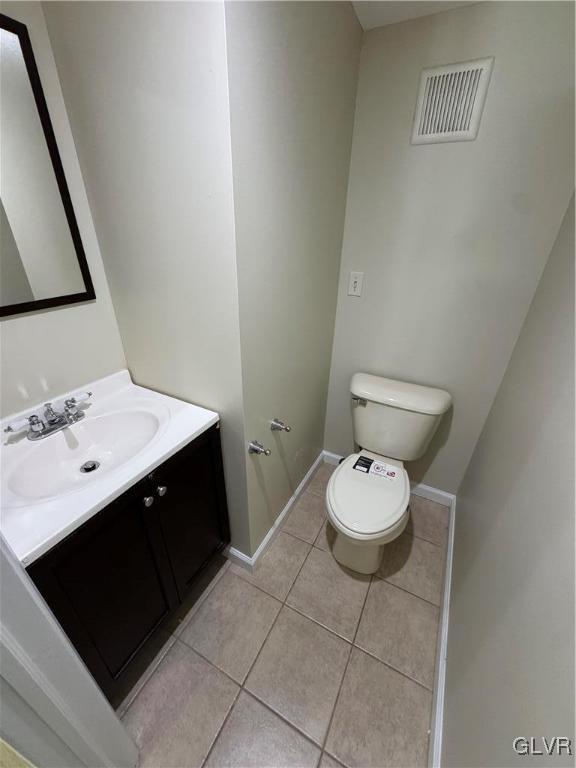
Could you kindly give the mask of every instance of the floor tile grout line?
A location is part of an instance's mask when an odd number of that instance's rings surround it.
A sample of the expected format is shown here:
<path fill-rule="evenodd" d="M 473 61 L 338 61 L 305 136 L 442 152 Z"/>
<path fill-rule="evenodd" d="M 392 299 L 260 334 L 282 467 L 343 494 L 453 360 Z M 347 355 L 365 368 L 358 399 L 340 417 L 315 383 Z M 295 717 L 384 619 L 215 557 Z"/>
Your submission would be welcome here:
<path fill-rule="evenodd" d="M 322 754 L 325 750 L 330 732 L 334 716 L 340 697 L 346 674 L 348 669 L 354 648 L 354 644 L 361 621 L 372 582 L 374 577 L 371 574 L 370 578 L 359 616 L 356 628 L 351 642 L 347 660 L 340 682 L 331 712 L 322 746 Z M 338 759 L 339 762 L 343 762 Z"/>
<path fill-rule="evenodd" d="M 297 573 L 286 596 L 283 601 L 277 601 L 281 603 L 280 608 L 272 624 L 263 641 L 253 662 L 244 678 L 242 685 L 243 689 L 245 683 L 257 662 L 264 647 L 282 611 L 282 609 L 286 604 L 286 600 L 294 584 L 306 562 L 312 548 L 310 548 Z M 255 588 L 268 595 L 269 593 L 253 584 Z"/>
<path fill-rule="evenodd" d="M 311 546 L 314 546 L 314 543 L 302 538 L 291 532 L 282 528 L 281 527 L 280 531 L 287 535 L 288 535 L 297 540 L 301 542 L 303 542 Z M 321 528 L 320 528 L 314 540 L 315 541 L 317 537 L 320 532 Z M 324 524 L 325 520 L 323 523 Z"/>
<path fill-rule="evenodd" d="M 260 656 L 265 645 L 277 622 L 283 607 L 290 609 L 292 608 L 287 604 L 286 601 L 293 585 L 295 583 L 307 560 L 313 547 L 311 545 L 298 571 L 286 596 L 282 602 L 281 607 L 276 616 L 273 623 L 264 640 L 253 662 L 244 678 L 243 682 L 240 685 L 240 689 L 234 703 L 235 703 L 240 694 L 241 691 L 245 691 L 246 694 L 249 695 L 264 706 L 264 707 L 277 716 L 298 734 L 302 736 L 320 750 L 320 761 L 322 753 L 322 746 L 313 741 L 310 737 L 298 728 L 279 713 L 274 710 L 255 694 L 245 687 L 246 683 Z M 223 724 L 214 741 L 210 750 L 211 752 L 221 731 L 225 724 Z M 255 585 L 251 585 L 253 586 L 264 594 L 271 596 L 266 591 Z M 227 720 L 230 713 L 226 717 Z M 205 660 L 210 663 L 208 659 Z M 350 656 L 351 651 L 349 651 Z M 232 711 L 231 707 L 230 712 Z"/>
<path fill-rule="evenodd" d="M 185 629 L 199 610 L 228 571 L 230 570 L 231 563 L 228 559 L 219 571 L 215 575 L 205 590 L 191 607 L 186 616 L 179 624 L 172 634 L 173 636 L 178 637 Z"/>
<path fill-rule="evenodd" d="M 366 605 L 366 604 L 374 578 L 374 574 L 371 574 L 367 589 L 364 598 L 358 621 L 356 627 L 351 643 L 354 646 L 359 629 Z"/>
<path fill-rule="evenodd" d="M 297 574 L 290 587 L 284 599 L 283 604 L 288 606 L 287 601 L 298 578 L 310 556 L 311 553 L 314 548 L 313 545 L 311 545 L 299 569 Z"/>
<path fill-rule="evenodd" d="M 410 595 L 423 601 L 441 611 L 441 605 L 435 603 L 427 599 L 416 593 L 411 591 L 406 588 L 399 585 L 389 580 L 388 578 L 380 576 L 375 572 L 374 577 L 387 584 L 400 590 L 405 593 Z"/>
<path fill-rule="evenodd" d="M 244 689 L 245 684 L 249 677 L 260 656 L 265 645 L 277 622 L 283 607 L 282 603 L 277 613 L 272 624 L 263 641 L 259 649 L 253 662 L 250 666 L 247 673 L 244 677 L 242 684 L 241 684 Z"/>
<path fill-rule="evenodd" d="M 354 646 L 350 644 L 348 655 L 337 692 L 328 722 L 325 735 L 321 747 L 322 752 L 326 751 L 326 747 L 335 713 L 340 697 L 343 685 L 351 659 Z M 345 765 L 347 765 L 343 761 L 338 758 L 338 761 Z"/>
<path fill-rule="evenodd" d="M 312 489 L 306 488 L 307 489 L 303 489 L 302 494 L 307 492 L 312 494 L 315 496 L 323 497 L 325 494 L 325 488 L 324 491 L 320 491 Z"/>
<path fill-rule="evenodd" d="M 302 617 L 311 621 L 317 626 L 323 629 L 352 648 L 356 648 L 411 681 L 417 684 L 429 692 L 433 692 L 433 689 L 394 666 L 391 662 L 385 661 L 369 650 L 356 643 L 356 639 L 368 594 L 367 592 L 354 637 L 353 641 L 343 636 L 316 620 L 290 605 L 284 602 L 282 606 L 296 613 Z M 224 670 L 218 666 L 194 647 L 178 636 L 171 636 L 175 640 L 199 656 L 211 666 L 219 672 L 223 674 L 232 682 L 252 694 L 255 698 L 259 698 L 256 694 L 244 687 L 250 673 L 255 665 L 260 654 L 281 612 L 281 608 L 275 620 L 264 641 L 254 661 L 244 679 L 244 683 L 241 683 Z M 163 656 L 163 660 L 171 648 L 169 648 Z M 130 704 L 126 711 L 127 711 L 132 704 Z M 160 662 L 156 668 L 160 667 Z M 263 593 L 269 596 L 268 593 Z M 156 670 L 150 676 L 154 674 Z"/>
<path fill-rule="evenodd" d="M 254 587 L 264 594 L 277 600 L 284 606 L 297 613 L 301 616 L 309 620 L 329 632 L 336 637 L 350 644 L 354 644 L 352 640 L 339 633 L 303 611 L 287 602 L 294 585 L 314 547 L 307 542 L 310 548 L 297 573 L 283 602 L 277 597 L 268 592 L 262 587 L 246 579 L 247 583 Z M 371 576 L 361 610 L 355 632 L 353 637 L 355 637 L 364 607 L 366 599 L 373 577 Z M 234 573 L 238 578 L 242 578 L 241 575 Z M 327 551 L 316 548 L 318 551 L 325 552 Z"/>
<path fill-rule="evenodd" d="M 337 638 L 344 641 L 350 645 L 352 645 L 352 641 L 348 638 L 332 629 L 318 620 L 305 613 L 300 609 L 286 602 L 285 607 L 288 609 L 296 613 L 302 617 L 307 619 L 312 622 L 319 627 L 327 631 L 332 635 Z"/>
<path fill-rule="evenodd" d="M 433 696 L 434 691 L 428 688 L 421 683 L 406 675 L 380 659 L 356 645 L 352 644 L 348 659 L 344 671 L 328 725 L 325 738 L 322 747 L 322 754 L 326 753 L 335 760 L 348 768 L 351 768 L 342 757 L 327 750 L 326 747 L 335 712 L 339 701 L 344 681 L 351 659 L 353 650 L 355 649 L 366 654 L 377 662 L 382 664 L 420 687 Z M 431 735 L 428 732 L 428 737 Z"/>
<path fill-rule="evenodd" d="M 143 690 L 154 675 L 166 657 L 172 649 L 177 639 L 175 635 L 170 634 L 164 645 L 159 651 L 157 655 L 152 661 L 149 666 L 135 684 L 133 688 L 120 705 L 114 710 L 117 717 L 122 720 L 126 715 Z M 134 688 L 138 688 L 134 695 L 126 706 L 122 706 Z M 154 663 L 154 667 L 150 672 L 149 669 Z M 140 685 L 140 682 L 145 676 L 146 678 Z"/>
<path fill-rule="evenodd" d="M 439 544 L 421 535 L 419 535 L 407 530 L 404 530 L 402 535 L 404 534 L 413 538 L 417 538 L 421 541 L 425 541 L 430 544 L 437 548 L 442 550 L 446 550 L 446 543 L 442 544 Z"/>
<path fill-rule="evenodd" d="M 348 656 L 340 682 L 335 702 L 337 701 L 353 647 L 352 643 L 348 639 L 344 638 L 313 619 L 312 619 L 291 606 L 286 602 L 299 575 L 306 563 L 314 547 L 311 545 L 297 573 L 277 615 L 260 649 L 241 686 L 241 690 L 243 690 L 254 698 L 274 714 L 279 717 L 298 733 L 303 736 L 317 748 L 319 748 L 320 752 L 317 765 L 320 763 L 328 734 L 334 711 L 335 703 L 332 709 L 330 717 L 322 744 L 319 744 L 280 714 L 270 707 L 266 702 L 262 700 L 254 693 L 244 686 L 245 685 L 260 656 L 265 645 L 279 617 L 283 607 L 293 611 L 327 631 L 332 635 L 345 642 L 349 647 L 348 652 Z M 370 584 L 369 584 L 358 621 L 358 627 Z M 268 593 L 261 589 L 263 593 L 268 595 Z"/>
<path fill-rule="evenodd" d="M 418 685 L 429 693 L 433 693 L 433 689 L 402 671 L 397 668 L 390 662 L 385 661 L 370 651 L 354 643 L 353 647 L 369 656 L 376 661 L 381 663 L 393 671 L 399 674 L 408 680 Z M 436 671 L 436 661 L 434 664 L 434 671 Z"/>
<path fill-rule="evenodd" d="M 317 626 L 327 631 L 335 637 L 347 643 L 352 648 L 356 648 L 382 664 L 423 688 L 429 692 L 433 692 L 433 689 L 394 666 L 393 664 L 382 659 L 367 649 L 357 644 L 356 640 L 365 607 L 374 578 L 380 578 L 373 574 L 370 580 L 368 589 L 365 596 L 354 635 L 352 640 L 339 634 L 332 629 L 284 601 L 282 606 L 313 622 Z M 249 669 L 242 683 L 237 680 L 224 670 L 219 667 L 202 653 L 177 635 L 170 636 L 196 654 L 218 671 L 222 673 L 237 686 L 244 688 L 251 671 L 255 665 L 266 642 L 274 627 L 282 609 L 280 608 L 272 626 L 268 632 L 256 657 Z M 255 585 L 251 585 L 270 598 L 271 595 Z M 244 689 L 257 698 L 259 697 L 248 689 Z M 154 674 L 161 662 L 160 661 L 150 678 Z M 304 567 L 305 559 L 300 569 Z M 132 706 L 132 701 L 126 711 Z M 409 592 L 412 596 L 419 597 Z M 166 656 L 170 648 L 162 658 Z M 401 591 L 407 592 L 400 587 Z M 134 700 L 138 698 L 139 692 Z M 425 602 L 430 602 L 421 598 Z M 430 603 L 434 607 L 438 607 Z M 390 586 L 397 586 L 392 584 Z"/>
<path fill-rule="evenodd" d="M 218 731 L 207 755 L 202 765 L 204 765 L 208 759 L 225 724 L 228 720 L 233 708 L 237 701 L 242 691 L 253 698 L 273 714 L 278 717 L 299 735 L 304 737 L 308 741 L 316 748 L 320 750 L 320 758 L 322 753 L 322 747 L 307 734 L 302 731 L 295 725 L 289 721 L 282 715 L 274 710 L 264 701 L 246 687 L 246 683 L 261 654 L 264 647 L 277 622 L 283 607 L 291 608 L 284 601 L 273 622 L 253 662 L 245 676 L 242 683 L 239 683 L 192 647 L 178 637 L 176 639 L 188 648 L 199 655 L 214 668 L 224 674 L 239 687 L 236 697 L 222 725 Z M 295 582 L 307 559 L 312 547 L 310 549 L 303 561 L 296 575 L 293 583 Z M 251 585 L 268 596 L 269 594 L 255 585 Z"/>
<path fill-rule="evenodd" d="M 305 739 L 317 749 L 322 750 L 321 746 L 308 735 L 291 722 L 283 715 L 276 711 L 262 699 L 261 699 L 254 693 L 248 689 L 243 687 L 242 690 L 248 695 L 264 707 L 271 713 L 282 720 L 287 725 L 300 736 L 304 737 Z"/>
<path fill-rule="evenodd" d="M 247 580 L 245 581 L 263 594 L 276 600 L 281 603 L 281 607 L 256 656 L 245 677 L 244 682 L 240 683 L 225 671 L 218 666 L 182 638 L 180 632 L 171 634 L 169 638 L 180 643 L 199 656 L 212 667 L 223 674 L 235 684 L 243 688 L 249 675 L 256 663 L 265 644 L 269 637 L 284 606 L 290 610 L 307 619 L 328 632 L 335 637 L 347 643 L 352 648 L 356 648 L 430 692 L 434 691 L 424 684 L 408 675 L 395 667 L 390 663 L 383 660 L 364 648 L 356 644 L 356 639 L 367 599 L 373 579 L 376 578 L 439 609 L 437 605 L 411 592 L 380 577 L 376 574 L 372 575 L 369 584 L 352 641 L 324 624 L 295 607 L 287 603 L 290 592 L 314 547 L 307 542 L 310 548 L 299 569 L 286 596 L 283 601 L 267 592 L 262 588 Z M 122 714 L 121 718 L 125 716 L 155 673 L 173 646 L 173 643 L 162 656 L 144 684 Z M 200 604 L 204 603 L 222 577 L 220 575 L 211 586 L 207 594 L 202 596 Z M 191 621 L 196 610 L 195 604 L 193 616 L 189 617 Z M 243 576 L 234 573 L 239 579 Z M 188 619 L 183 627 L 188 626 Z"/>
<path fill-rule="evenodd" d="M 221 725 L 218 729 L 212 741 L 204 759 L 201 764 L 201 768 L 205 766 L 211 754 L 218 739 L 230 717 L 233 710 L 238 700 L 243 689 L 239 687 L 237 692 L 227 713 Z"/>
<path fill-rule="evenodd" d="M 253 696 L 249 690 L 245 688 L 245 684 L 249 677 L 256 664 L 269 637 L 277 622 L 283 607 L 286 605 L 286 600 L 299 575 L 307 560 L 309 555 L 312 550 L 313 546 L 310 542 L 304 542 L 309 545 L 310 549 L 309 549 L 292 582 L 284 600 L 279 600 L 277 596 L 272 595 L 264 589 L 253 583 L 247 579 L 244 579 L 245 583 L 249 584 L 260 592 L 268 597 L 271 597 L 275 600 L 281 604 L 279 609 L 270 628 L 266 634 L 266 636 L 259 649 L 254 660 L 250 666 L 242 682 L 240 683 L 232 677 L 226 672 L 211 661 L 191 645 L 188 644 L 179 634 L 174 636 L 178 642 L 182 643 L 187 648 L 197 654 L 212 667 L 217 670 L 223 674 L 236 685 L 240 686 L 239 687 L 239 691 L 234 703 L 236 703 L 236 700 L 240 694 L 241 691 L 245 691 L 249 694 Z M 211 588 L 206 596 L 202 595 L 202 604 L 208 598 L 213 589 L 220 580 L 221 577 L 216 580 L 216 582 L 211 587 Z M 205 763 L 208 758 L 208 754 L 209 755 L 224 725 L 223 723 L 219 731 L 206 758 Z M 232 575 L 238 577 L 236 578 L 242 579 L 242 575 L 232 572 Z M 297 732 L 302 733 L 295 726 L 290 723 L 289 724 L 292 728 L 296 728 Z M 231 707 L 229 712 L 225 719 L 225 723 L 228 718 L 228 716 L 232 710 L 233 707 Z M 303 539 L 299 539 L 297 535 L 292 537 L 296 539 L 303 542 Z M 283 531 L 290 536 L 293 536 L 288 531 Z M 283 530 L 282 526 L 278 532 Z M 189 622 L 187 621 L 185 626 L 187 626 Z M 267 708 L 272 712 L 274 711 L 267 707 Z M 306 734 L 302 734 L 308 738 Z M 154 669 L 153 675 L 156 671 Z M 313 743 L 318 746 L 314 741 Z M 291 606 L 285 606 L 289 608 Z M 257 697 L 254 696 L 258 701 Z M 320 530 L 317 532 L 320 533 Z"/>
<path fill-rule="evenodd" d="M 297 580 L 301 573 L 311 553 L 313 548 L 313 544 L 311 544 L 306 556 L 303 560 L 293 581 L 284 599 L 284 604 L 285 604 L 292 589 Z"/>
<path fill-rule="evenodd" d="M 217 584 L 230 567 L 230 562 L 228 561 L 223 564 L 221 569 L 215 575 L 206 589 L 190 609 L 183 622 L 180 623 L 177 629 L 173 632 L 169 633 L 165 646 L 171 641 L 170 645 L 164 652 L 164 648 L 160 649 L 159 654 L 162 653 L 161 657 L 157 660 L 156 658 L 152 660 L 151 665 L 155 664 L 154 669 L 148 674 L 148 667 L 132 688 L 136 688 L 139 684 L 141 679 L 146 676 L 145 680 L 129 703 L 119 715 L 119 710 L 123 703 L 122 701 L 120 707 L 115 712 L 119 719 L 123 719 L 136 701 L 149 682 L 156 673 L 162 663 L 174 646 L 176 640 L 181 642 L 188 648 L 192 647 L 180 639 L 179 634 L 193 617 L 196 612 L 209 596 Z"/>
<path fill-rule="evenodd" d="M 240 688 L 244 685 L 234 678 L 227 672 L 223 669 L 218 666 L 201 652 L 181 638 L 177 637 L 176 640 L 188 650 L 199 656 L 199 657 L 217 671 L 225 676 L 238 687 Z"/>
<path fill-rule="evenodd" d="M 262 587 L 256 584 L 246 577 L 254 574 L 238 564 L 238 570 L 233 571 L 233 574 L 241 578 L 245 578 L 245 581 L 255 587 L 269 596 L 273 597 L 284 605 L 292 587 L 299 575 L 314 545 L 307 541 L 285 530 L 281 527 L 278 532 L 278 535 L 282 533 L 301 543 L 305 543 L 309 548 L 292 582 L 285 597 L 281 599 L 281 598 L 267 591 Z"/>
<path fill-rule="evenodd" d="M 242 690 L 248 695 L 249 695 L 262 705 L 270 712 L 281 719 L 286 724 L 299 735 L 302 736 L 314 746 L 322 752 L 322 745 L 317 742 L 308 734 L 307 734 L 296 725 L 290 721 L 287 717 L 275 709 L 256 693 L 247 688 L 243 687 Z"/>
<path fill-rule="evenodd" d="M 294 611 L 303 617 L 308 619 L 317 625 L 339 638 L 350 644 L 353 644 L 351 639 L 339 633 L 303 611 L 287 602 L 289 597 L 298 577 L 297 575 L 286 597 L 284 604 L 289 609 Z M 366 598 L 371 582 L 372 576 L 368 584 L 368 589 L 363 602 L 362 608 L 360 612 L 356 630 L 353 636 L 354 638 L 356 633 L 364 607 Z M 300 572 L 303 568 L 314 547 L 312 547 L 300 569 Z M 317 547 L 318 551 L 325 552 L 324 550 L 320 550 Z"/>
<path fill-rule="evenodd" d="M 210 754 L 242 691 L 253 698 L 270 712 L 278 717 L 299 735 L 301 735 L 315 747 L 321 750 L 321 746 L 316 742 L 307 734 L 301 730 L 280 713 L 275 711 L 274 709 L 256 694 L 249 689 L 245 685 L 251 671 L 257 660 L 264 645 L 276 622 L 280 612 L 279 612 L 256 658 L 245 677 L 244 682 L 240 683 L 198 651 L 179 638 L 175 639 L 189 650 L 196 654 L 218 672 L 222 674 L 230 680 L 238 689 L 232 704 L 226 716 L 213 741 L 205 759 L 202 765 L 207 761 Z"/>
<path fill-rule="evenodd" d="M 258 658 L 267 639 L 275 625 L 284 603 L 264 590 L 248 581 L 243 579 L 244 582 L 281 605 L 270 628 L 267 633 L 254 661 L 249 668 L 241 683 L 236 680 L 228 673 L 219 667 L 195 648 L 194 646 L 188 643 L 178 635 L 175 638 L 192 651 L 196 653 L 209 663 L 228 677 L 237 685 L 243 687 L 246 680 Z M 236 578 L 241 579 L 242 577 L 234 573 L 230 574 Z"/>

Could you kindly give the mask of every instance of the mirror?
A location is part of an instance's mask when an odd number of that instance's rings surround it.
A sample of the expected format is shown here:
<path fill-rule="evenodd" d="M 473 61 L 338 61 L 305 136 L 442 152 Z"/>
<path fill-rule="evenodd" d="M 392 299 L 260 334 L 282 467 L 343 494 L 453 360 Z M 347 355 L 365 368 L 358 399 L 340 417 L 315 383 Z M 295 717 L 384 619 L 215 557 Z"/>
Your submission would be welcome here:
<path fill-rule="evenodd" d="M 26 26 L 0 13 L 0 317 L 94 299 L 95 294 L 54 134 Z"/>

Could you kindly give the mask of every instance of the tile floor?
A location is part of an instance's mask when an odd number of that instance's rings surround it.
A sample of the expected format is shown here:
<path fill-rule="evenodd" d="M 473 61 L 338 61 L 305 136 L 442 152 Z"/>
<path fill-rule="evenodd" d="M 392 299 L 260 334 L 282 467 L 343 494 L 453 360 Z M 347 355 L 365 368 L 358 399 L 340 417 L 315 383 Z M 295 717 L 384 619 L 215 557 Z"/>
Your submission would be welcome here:
<path fill-rule="evenodd" d="M 257 768 L 301 766 L 313 768 L 426 766 L 438 630 L 448 527 L 448 508 L 415 496 L 411 500 L 411 519 L 406 532 L 388 546 L 379 573 L 371 577 L 353 573 L 337 565 L 330 552 L 334 537 L 324 511 L 324 489 L 334 466 L 322 464 L 252 574 L 234 564 L 226 564 L 169 641 L 158 664 L 145 679 L 121 716 L 140 749 L 140 765 L 155 768 L 191 768 L 198 766 Z"/>

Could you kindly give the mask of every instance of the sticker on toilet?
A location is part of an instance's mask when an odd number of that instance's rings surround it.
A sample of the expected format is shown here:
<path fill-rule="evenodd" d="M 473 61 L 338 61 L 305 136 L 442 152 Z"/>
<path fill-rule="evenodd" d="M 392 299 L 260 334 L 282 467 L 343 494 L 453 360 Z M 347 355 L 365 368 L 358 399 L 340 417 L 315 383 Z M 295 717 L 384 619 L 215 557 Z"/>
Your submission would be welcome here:
<path fill-rule="evenodd" d="M 370 469 L 370 474 L 379 475 L 377 476 L 383 477 L 389 480 L 393 480 L 398 477 L 399 473 L 398 468 L 392 465 L 388 465 L 380 462 L 374 461 Z"/>
<path fill-rule="evenodd" d="M 374 463 L 374 460 L 364 456 L 360 456 L 354 465 L 353 469 L 366 473 L 370 472 L 372 464 Z"/>
<path fill-rule="evenodd" d="M 378 476 L 391 481 L 395 480 L 399 475 L 399 471 L 398 467 L 374 460 L 365 456 L 360 456 L 354 464 L 353 469 L 364 473 Z"/>

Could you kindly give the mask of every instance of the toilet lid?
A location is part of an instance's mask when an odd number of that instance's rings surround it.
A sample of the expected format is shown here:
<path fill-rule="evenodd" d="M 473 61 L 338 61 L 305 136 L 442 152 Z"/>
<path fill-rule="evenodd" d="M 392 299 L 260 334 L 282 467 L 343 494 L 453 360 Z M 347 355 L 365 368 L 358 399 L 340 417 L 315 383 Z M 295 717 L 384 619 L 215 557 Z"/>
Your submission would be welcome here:
<path fill-rule="evenodd" d="M 327 500 L 334 515 L 342 525 L 354 532 L 367 535 L 380 533 L 396 524 L 403 514 L 408 504 L 410 489 L 408 475 L 400 463 L 366 451 L 348 457 L 332 474 L 327 491 Z"/>

